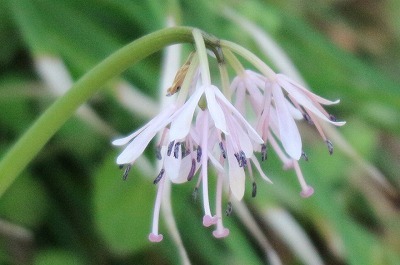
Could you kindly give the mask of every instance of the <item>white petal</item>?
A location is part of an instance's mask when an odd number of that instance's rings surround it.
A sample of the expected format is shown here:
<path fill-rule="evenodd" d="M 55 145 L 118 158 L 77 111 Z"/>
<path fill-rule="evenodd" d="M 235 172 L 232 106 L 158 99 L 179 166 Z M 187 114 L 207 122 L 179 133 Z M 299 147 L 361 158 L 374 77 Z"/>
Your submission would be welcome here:
<path fill-rule="evenodd" d="M 193 95 L 189 99 L 182 107 L 182 111 L 175 117 L 171 124 L 169 135 L 169 141 L 171 141 L 179 139 L 183 139 L 189 132 L 193 118 L 194 112 L 197 106 L 201 96 L 203 93 L 203 89 L 197 89 Z"/>
<path fill-rule="evenodd" d="M 341 126 L 345 124 L 345 122 L 336 122 L 332 121 L 325 116 L 312 102 L 297 86 L 295 86 L 291 83 L 281 76 L 281 78 L 277 78 L 279 85 L 283 87 L 288 93 L 292 95 L 295 100 L 301 105 L 312 112 L 317 116 L 322 119 L 328 122 L 337 126 Z"/>
<path fill-rule="evenodd" d="M 263 103 L 263 96 L 257 85 L 250 80 L 246 80 L 246 87 L 250 97 L 250 99 L 253 104 L 254 107 L 255 105 L 256 112 L 257 114 L 261 112 Z"/>
<path fill-rule="evenodd" d="M 321 97 L 313 93 L 304 87 L 294 82 L 289 78 L 286 76 L 281 74 L 277 74 L 278 81 L 280 79 L 282 79 L 290 83 L 294 86 L 298 88 L 304 92 L 309 97 L 313 99 L 321 104 L 326 105 L 330 105 L 337 104 L 341 101 L 339 99 L 334 101 L 331 101 Z"/>
<path fill-rule="evenodd" d="M 277 83 L 272 84 L 272 91 L 276 109 L 276 114 L 277 114 L 280 139 L 284 148 L 288 155 L 297 160 L 301 157 L 302 149 L 302 144 L 299 132 L 294 120 L 287 107 L 285 98 L 281 89 Z"/>
<path fill-rule="evenodd" d="M 228 166 L 228 171 L 230 190 L 231 188 L 232 193 L 236 199 L 240 201 L 243 198 L 245 189 L 245 173 L 242 166 L 240 168 L 237 160 L 234 155 L 233 147 L 231 145 L 229 141 L 226 141 L 227 145 L 226 146 L 227 150 Z"/>
<path fill-rule="evenodd" d="M 243 129 L 241 125 L 239 125 L 239 124 L 233 116 L 232 121 L 232 123 L 233 121 L 236 132 L 234 133 L 236 133 L 239 139 L 239 143 L 241 150 L 245 153 L 246 157 L 246 158 L 250 158 L 253 154 L 253 146 L 248 135 Z"/>
<path fill-rule="evenodd" d="M 287 106 L 289 110 L 289 111 L 293 117 L 294 119 L 298 120 L 302 120 L 303 118 L 303 114 L 295 107 L 286 99 Z"/>
<path fill-rule="evenodd" d="M 251 139 L 252 139 L 256 142 L 262 144 L 264 141 L 262 139 L 254 129 L 245 119 L 240 113 L 225 97 L 219 90 L 216 90 L 215 93 L 216 97 L 223 102 L 228 109 L 233 112 L 233 113 L 240 121 L 246 128 Z"/>
<path fill-rule="evenodd" d="M 207 107 L 212 118 L 214 120 L 215 126 L 227 135 L 228 133 L 226 127 L 226 122 L 225 117 L 221 108 L 215 97 L 215 92 L 220 90 L 216 87 L 212 85 L 210 86 L 205 86 L 205 93 L 207 101 Z"/>
<path fill-rule="evenodd" d="M 121 146 L 126 144 L 150 126 L 153 125 L 157 124 L 168 118 L 173 112 L 176 108 L 175 104 L 170 106 L 156 116 L 143 126 L 139 129 L 133 133 L 127 136 L 113 141 L 112 144 L 117 146 Z"/>
<path fill-rule="evenodd" d="M 174 157 L 172 153 L 170 156 L 167 155 L 164 160 L 164 166 L 166 175 L 169 177 L 172 182 L 180 181 L 178 179 L 180 170 L 181 170 L 182 159 L 180 157 L 181 155 L 177 158 Z"/>
<path fill-rule="evenodd" d="M 132 163 L 142 154 L 144 150 L 152 139 L 156 135 L 157 131 L 152 128 L 148 128 L 145 130 L 135 138 L 134 138 L 132 142 L 128 144 L 126 148 L 123 151 L 117 158 L 117 164 L 123 164 Z"/>

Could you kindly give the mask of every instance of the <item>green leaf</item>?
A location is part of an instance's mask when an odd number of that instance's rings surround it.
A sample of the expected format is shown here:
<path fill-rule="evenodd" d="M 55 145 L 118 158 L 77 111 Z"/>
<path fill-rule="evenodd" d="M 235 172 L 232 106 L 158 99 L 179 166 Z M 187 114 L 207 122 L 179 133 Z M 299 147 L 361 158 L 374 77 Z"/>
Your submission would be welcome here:
<path fill-rule="evenodd" d="M 31 228 L 35 228 L 42 224 L 49 208 L 47 195 L 41 183 L 26 173 L 21 175 L 3 196 L 0 201 L 0 216 L 14 223 Z"/>
<path fill-rule="evenodd" d="M 84 261 L 81 257 L 76 255 L 74 252 L 62 249 L 48 249 L 44 250 L 41 250 L 36 256 L 33 264 L 36 265 L 64 265 L 68 264 L 79 265 L 88 264 L 84 262 Z"/>
<path fill-rule="evenodd" d="M 117 155 L 114 151 L 104 160 L 94 178 L 94 199 L 93 197 L 95 223 L 101 236 L 109 246 L 112 251 L 118 254 L 126 254 L 141 250 L 149 245 L 148 236 L 151 226 L 153 202 L 155 199 L 155 186 L 149 181 L 144 179 L 144 176 L 133 166 L 129 174 L 127 181 L 122 180 L 123 171 L 119 170 L 115 162 Z"/>

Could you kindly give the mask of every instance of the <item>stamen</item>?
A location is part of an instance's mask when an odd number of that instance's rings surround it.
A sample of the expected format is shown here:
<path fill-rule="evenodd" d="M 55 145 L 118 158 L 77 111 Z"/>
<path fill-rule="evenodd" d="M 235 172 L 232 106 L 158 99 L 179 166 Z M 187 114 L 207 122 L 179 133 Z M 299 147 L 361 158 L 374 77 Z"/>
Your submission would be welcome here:
<path fill-rule="evenodd" d="M 222 197 L 223 185 L 224 175 L 220 172 L 218 175 L 216 191 L 216 215 L 218 218 L 216 226 L 216 230 L 213 231 L 213 233 L 214 237 L 218 238 L 222 238 L 228 236 L 229 232 L 229 230 L 225 228 L 224 227 L 222 221 Z"/>
<path fill-rule="evenodd" d="M 193 177 L 195 172 L 196 166 L 196 160 L 194 159 L 192 159 L 191 168 L 188 175 L 187 179 L 188 181 L 192 180 Z"/>
<path fill-rule="evenodd" d="M 168 146 L 167 153 L 168 156 L 170 156 L 172 151 L 172 149 L 174 145 L 175 141 L 171 141 Z"/>
<path fill-rule="evenodd" d="M 123 179 L 125 181 L 126 181 L 130 170 L 131 170 L 132 165 L 130 164 L 128 164 L 123 174 L 122 180 Z"/>
<path fill-rule="evenodd" d="M 174 157 L 177 159 L 179 156 L 179 148 L 181 143 L 179 142 L 178 141 L 175 145 L 174 150 Z"/>
<path fill-rule="evenodd" d="M 227 216 L 230 216 L 231 215 L 233 211 L 233 207 L 231 202 L 228 202 L 226 211 L 225 212 Z"/>
<path fill-rule="evenodd" d="M 306 120 L 309 125 L 313 125 L 314 123 L 308 113 L 303 113 L 303 116 L 305 120 Z"/>
<path fill-rule="evenodd" d="M 161 150 L 162 147 L 159 145 L 156 147 L 156 157 L 159 161 L 160 160 L 162 159 Z"/>
<path fill-rule="evenodd" d="M 186 156 L 190 154 L 190 151 L 191 150 L 187 149 L 186 143 L 185 142 L 181 142 L 181 151 L 182 159 L 186 157 Z"/>
<path fill-rule="evenodd" d="M 246 167 L 247 165 L 247 159 L 245 154 L 244 151 L 240 151 L 239 154 L 242 166 L 242 167 Z"/>
<path fill-rule="evenodd" d="M 252 185 L 252 196 L 253 198 L 256 197 L 257 191 L 257 186 L 255 182 L 253 182 Z"/>
<path fill-rule="evenodd" d="M 239 167 L 240 167 L 244 166 L 242 164 L 242 159 L 241 161 L 239 153 L 235 153 L 234 155 L 237 160 L 237 161 L 239 165 Z"/>
<path fill-rule="evenodd" d="M 202 154 L 202 150 L 200 146 L 198 146 L 197 149 L 197 162 L 200 163 Z"/>
<path fill-rule="evenodd" d="M 161 170 L 157 177 L 154 179 L 153 184 L 157 184 L 162 178 L 164 174 L 165 171 L 164 168 L 162 169 Z"/>
<path fill-rule="evenodd" d="M 303 150 L 301 156 L 305 161 L 308 161 L 309 160 L 307 155 Z"/>
<path fill-rule="evenodd" d="M 158 233 L 159 217 L 161 202 L 163 191 L 164 181 L 161 181 L 159 186 L 158 187 L 155 204 L 154 207 L 153 217 L 152 230 L 148 237 L 148 239 L 152 242 L 158 242 L 162 241 L 163 237 L 163 235 Z"/>
<path fill-rule="evenodd" d="M 224 147 L 222 140 L 220 143 L 219 141 L 219 145 L 221 152 L 223 158 L 226 159 L 226 151 Z"/>
<path fill-rule="evenodd" d="M 122 164 L 117 167 L 120 169 L 121 169 L 125 166 Z"/>
<path fill-rule="evenodd" d="M 334 148 L 333 147 L 333 143 L 329 140 L 324 141 L 326 142 L 330 156 L 331 154 L 332 156 Z"/>
<path fill-rule="evenodd" d="M 336 122 L 337 120 L 335 116 L 331 114 L 329 114 L 329 118 L 331 121 Z"/>
<path fill-rule="evenodd" d="M 302 190 L 300 194 L 303 198 L 305 198 L 309 197 L 314 193 L 314 189 L 306 183 L 306 182 L 300 168 L 298 163 L 296 160 L 292 160 L 293 162 L 293 166 L 295 170 L 298 180 L 301 186 Z"/>
<path fill-rule="evenodd" d="M 213 236 L 216 238 L 224 238 L 228 236 L 230 232 L 229 229 L 225 228 L 222 223 L 222 220 L 218 220 L 217 225 L 217 229 L 213 231 Z"/>
<path fill-rule="evenodd" d="M 267 148 L 266 144 L 262 144 L 261 147 L 261 161 L 266 161 L 268 157 L 267 156 Z"/>

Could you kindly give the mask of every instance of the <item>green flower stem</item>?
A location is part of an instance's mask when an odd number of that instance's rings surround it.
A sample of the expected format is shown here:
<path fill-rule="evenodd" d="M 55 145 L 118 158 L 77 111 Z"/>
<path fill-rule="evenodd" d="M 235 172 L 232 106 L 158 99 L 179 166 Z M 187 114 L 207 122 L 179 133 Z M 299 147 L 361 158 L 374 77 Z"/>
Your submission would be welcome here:
<path fill-rule="evenodd" d="M 136 40 L 117 51 L 100 63 L 76 82 L 66 94 L 53 103 L 25 133 L 9 151 L 0 162 L 0 198 L 18 175 L 43 147 L 47 142 L 74 113 L 80 105 L 86 101 L 96 92 L 103 87 L 105 83 L 114 77 L 120 74 L 130 66 L 159 50 L 166 46 L 176 43 L 193 43 L 192 28 L 186 27 L 177 27 L 159 30 Z"/>

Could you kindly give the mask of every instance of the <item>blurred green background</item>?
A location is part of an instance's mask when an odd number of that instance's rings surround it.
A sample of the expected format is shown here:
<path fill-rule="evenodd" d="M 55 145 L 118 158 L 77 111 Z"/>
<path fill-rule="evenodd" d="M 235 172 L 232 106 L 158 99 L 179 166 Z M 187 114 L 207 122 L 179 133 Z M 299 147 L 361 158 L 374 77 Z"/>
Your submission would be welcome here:
<path fill-rule="evenodd" d="M 275 185 L 258 182 L 258 196 L 252 200 L 250 181 L 247 188 L 245 201 L 262 232 L 276 251 L 284 264 L 308 264 L 301 254 L 319 256 L 324 264 L 400 264 L 400 177 L 400 2 L 393 0 L 358 0 L 263 1 L 259 0 L 233 1 L 213 0 L 162 1 L 94 0 L 0 0 L 0 158 L 56 98 L 35 70 L 35 61 L 44 56 L 53 56 L 63 61 L 75 81 L 111 53 L 134 39 L 164 27 L 167 15 L 175 16 L 180 25 L 198 27 L 221 38 L 239 43 L 269 61 L 259 50 L 248 34 L 222 15 L 222 8 L 229 6 L 273 36 L 290 57 L 316 93 L 330 99 L 341 98 L 341 103 L 328 110 L 347 124 L 338 130 L 360 156 L 349 154 L 348 149 L 336 148 L 334 156 L 330 156 L 313 128 L 301 125 L 305 149 L 310 161 L 301 163 L 304 175 L 316 191 L 314 196 L 305 200 L 299 196 L 299 188 L 292 171 L 284 171 L 273 153 L 263 167 Z M 70 119 L 30 164 L 0 199 L 0 264 L 180 264 L 178 251 L 161 218 L 162 243 L 152 244 L 148 242 L 155 191 L 152 181 L 155 176 L 146 176 L 134 167 L 127 182 L 121 180 L 122 173 L 114 163 L 119 151 L 109 143 L 118 133 L 126 134 L 143 124 L 149 117 L 131 114 L 119 101 L 111 84 L 106 84 L 103 90 L 90 100 L 87 106 L 111 128 L 109 133 L 99 129 L 77 115 Z M 202 210 L 200 201 L 193 202 L 191 196 L 195 183 L 172 187 L 172 205 L 177 224 L 192 264 L 269 264 L 263 248 L 235 212 L 224 220 L 231 233 L 227 239 L 216 240 L 210 230 L 201 226 Z M 142 90 L 145 95 L 157 100 L 162 53 L 158 52 L 124 72 L 123 78 Z M 313 247 L 307 245 L 289 232 L 294 227 L 303 232 Z M 154 156 L 153 149 L 145 152 L 151 160 Z M 286 224 L 287 216 L 297 225 Z M 188 51 L 193 47 L 188 44 L 183 47 Z"/>

